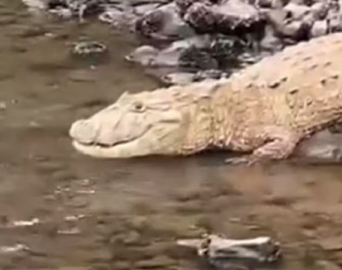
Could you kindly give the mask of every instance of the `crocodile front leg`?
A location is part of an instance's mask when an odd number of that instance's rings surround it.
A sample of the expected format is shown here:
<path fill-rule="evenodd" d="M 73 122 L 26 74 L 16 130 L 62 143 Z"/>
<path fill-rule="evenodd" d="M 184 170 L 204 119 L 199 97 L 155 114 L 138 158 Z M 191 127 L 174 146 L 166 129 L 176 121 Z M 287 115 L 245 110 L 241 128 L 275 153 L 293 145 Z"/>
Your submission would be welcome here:
<path fill-rule="evenodd" d="M 301 137 L 299 134 L 286 128 L 279 126 L 268 126 L 263 128 L 258 132 L 253 132 L 251 138 L 245 140 L 250 142 L 257 141 L 259 146 L 256 147 L 250 155 L 244 155 L 240 157 L 234 157 L 226 159 L 226 163 L 233 164 L 246 163 L 250 165 L 260 161 L 279 160 L 284 159 L 290 156 L 293 152 L 298 142 L 300 141 Z M 234 146 L 234 142 L 232 142 L 233 148 Z"/>

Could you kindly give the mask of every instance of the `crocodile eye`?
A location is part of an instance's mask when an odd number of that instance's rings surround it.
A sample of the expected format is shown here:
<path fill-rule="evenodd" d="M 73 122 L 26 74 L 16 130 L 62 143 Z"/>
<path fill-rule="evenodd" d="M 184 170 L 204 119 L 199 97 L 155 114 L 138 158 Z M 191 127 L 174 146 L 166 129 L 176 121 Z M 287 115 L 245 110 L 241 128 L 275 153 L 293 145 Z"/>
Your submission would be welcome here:
<path fill-rule="evenodd" d="M 133 110 L 136 112 L 141 112 L 145 111 L 145 107 L 143 103 L 141 102 L 135 102 L 133 105 Z"/>

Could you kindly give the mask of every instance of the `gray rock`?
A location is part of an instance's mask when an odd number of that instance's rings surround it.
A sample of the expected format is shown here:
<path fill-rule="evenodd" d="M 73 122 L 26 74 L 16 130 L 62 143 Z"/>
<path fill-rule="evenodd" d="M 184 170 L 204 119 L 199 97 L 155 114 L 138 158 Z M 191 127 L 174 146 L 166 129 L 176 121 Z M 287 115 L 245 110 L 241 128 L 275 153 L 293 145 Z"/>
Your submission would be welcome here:
<path fill-rule="evenodd" d="M 290 18 L 294 20 L 301 20 L 304 16 L 310 12 L 310 8 L 308 6 L 296 4 L 291 2 L 284 7 L 284 10 L 290 14 Z"/>
<path fill-rule="evenodd" d="M 342 160 L 342 133 L 333 133 L 329 130 L 325 130 L 315 134 L 309 138 L 305 140 L 298 145 L 297 150 L 294 156 L 296 158 L 300 157 L 307 161 L 314 163 L 317 161 L 319 163 L 340 163 Z M 342 239 L 333 237 L 320 240 L 319 243 L 323 249 L 327 250 L 342 249 Z"/>
<path fill-rule="evenodd" d="M 177 5 L 174 2 L 164 5 L 145 14 L 136 20 L 135 25 L 135 31 L 143 37 L 149 38 L 157 40 L 173 40 L 186 38 L 195 35 L 193 29 L 182 19 L 177 11 Z"/>
<path fill-rule="evenodd" d="M 168 85 L 186 85 L 192 82 L 193 82 L 194 77 L 195 75 L 194 73 L 184 72 L 175 72 L 166 75 L 161 78 L 162 82 Z"/>
<path fill-rule="evenodd" d="M 202 36 L 196 36 L 192 38 L 185 39 L 173 42 L 169 46 L 165 48 L 160 50 L 151 46 L 142 46 L 138 48 L 126 58 L 129 61 L 135 62 L 139 63 L 144 66 L 154 67 L 178 67 L 180 63 L 180 57 L 185 55 L 183 54 L 190 54 L 197 49 L 201 49 L 208 48 L 211 43 L 211 37 L 206 35 Z"/>
<path fill-rule="evenodd" d="M 261 14 L 257 8 L 245 1 L 237 0 L 224 0 L 216 4 L 209 4 L 205 2 L 198 2 L 194 3 L 188 8 L 186 13 L 184 16 L 184 20 L 197 29 L 202 32 L 213 33 L 230 33 L 234 32 L 236 28 L 240 27 L 248 29 L 249 28 L 256 23 L 260 22 L 262 18 Z"/>
<path fill-rule="evenodd" d="M 307 27 L 303 21 L 293 21 L 285 25 L 284 26 L 282 30 L 281 34 L 285 36 L 296 40 L 300 40 L 305 34 Z"/>
<path fill-rule="evenodd" d="M 147 45 L 143 45 L 134 50 L 134 51 L 125 57 L 126 60 L 130 62 L 133 62 L 141 64 L 143 66 L 150 66 L 151 63 L 159 53 L 160 51 L 156 48 L 152 46 Z"/>
<path fill-rule="evenodd" d="M 314 38 L 315 37 L 322 36 L 328 33 L 328 22 L 324 20 L 319 20 L 315 21 L 310 31 L 310 37 Z"/>
<path fill-rule="evenodd" d="M 331 32 L 337 32 L 342 31 L 342 14 L 339 13 L 332 10 L 329 10 L 327 17 L 328 23 L 328 31 Z"/>
<path fill-rule="evenodd" d="M 328 4 L 325 2 L 316 2 L 318 3 L 314 3 L 310 8 L 313 15 L 315 19 L 321 20 L 325 18 L 327 16 L 329 8 Z"/>
<path fill-rule="evenodd" d="M 283 27 L 284 27 L 286 19 L 286 11 L 282 9 L 276 9 L 274 10 L 270 10 L 265 13 L 267 21 L 268 21 L 268 26 L 271 26 L 274 31 L 277 32 L 281 32 Z"/>
<path fill-rule="evenodd" d="M 264 36 L 260 42 L 260 45 L 263 50 L 274 52 L 281 50 L 283 48 L 283 44 L 280 39 L 280 38 L 275 35 L 274 30 L 271 26 L 267 25 L 265 29 L 265 33 Z"/>

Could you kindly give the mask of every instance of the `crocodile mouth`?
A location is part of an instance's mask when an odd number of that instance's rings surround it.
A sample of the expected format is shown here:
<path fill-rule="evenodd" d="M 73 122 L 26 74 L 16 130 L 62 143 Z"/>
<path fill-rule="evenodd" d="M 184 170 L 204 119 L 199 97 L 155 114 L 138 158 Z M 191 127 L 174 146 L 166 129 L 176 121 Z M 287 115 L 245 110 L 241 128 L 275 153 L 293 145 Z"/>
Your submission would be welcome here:
<path fill-rule="evenodd" d="M 137 146 L 136 140 L 121 141 L 113 144 L 91 143 L 86 143 L 80 142 L 74 139 L 72 143 L 75 149 L 86 155 L 99 158 L 120 158 L 131 157 L 135 155 L 134 150 Z"/>
<path fill-rule="evenodd" d="M 75 140 L 74 139 L 74 143 L 80 144 L 81 145 L 85 147 L 94 147 L 107 148 L 111 148 L 121 144 L 123 144 L 131 142 L 133 140 L 128 140 L 124 141 L 116 142 L 112 144 L 108 144 L 95 142 L 85 143 L 87 142 L 82 142 Z"/>
<path fill-rule="evenodd" d="M 122 138 L 116 138 L 112 140 L 108 140 L 104 142 L 97 138 L 99 132 L 95 125 L 89 124 L 89 122 L 83 121 L 78 121 L 73 124 L 69 130 L 69 134 L 72 139 L 72 144 L 75 149 L 84 154 L 90 156 L 100 158 L 121 158 L 132 157 L 138 155 L 142 148 L 145 152 L 146 151 L 142 142 L 149 144 L 148 136 L 145 135 L 150 131 L 150 127 L 144 128 L 140 133 L 123 135 L 119 136 Z"/>
<path fill-rule="evenodd" d="M 99 142 L 96 138 L 97 136 L 96 132 L 91 133 L 91 129 L 79 130 L 71 128 L 69 133 L 72 140 L 72 146 L 78 151 L 83 154 L 97 158 L 128 158 L 139 157 L 153 154 L 169 154 L 170 151 L 168 146 L 173 143 L 178 143 L 174 141 L 175 127 L 178 127 L 179 119 L 174 118 L 164 122 L 164 124 L 167 128 L 162 129 L 159 124 L 157 129 L 153 128 L 153 125 L 147 125 L 144 129 L 140 128 L 140 132 L 121 134 L 120 139 L 116 139 L 108 143 Z M 82 138 L 81 134 L 86 134 Z"/>
<path fill-rule="evenodd" d="M 138 135 L 133 136 L 130 138 L 126 138 L 116 141 L 112 143 L 102 143 L 94 141 L 87 142 L 78 140 L 74 137 L 72 143 L 75 149 L 86 155 L 98 158 L 129 158 L 149 154 L 151 145 L 153 141 L 149 141 L 149 134 L 152 128 L 148 127 Z"/>

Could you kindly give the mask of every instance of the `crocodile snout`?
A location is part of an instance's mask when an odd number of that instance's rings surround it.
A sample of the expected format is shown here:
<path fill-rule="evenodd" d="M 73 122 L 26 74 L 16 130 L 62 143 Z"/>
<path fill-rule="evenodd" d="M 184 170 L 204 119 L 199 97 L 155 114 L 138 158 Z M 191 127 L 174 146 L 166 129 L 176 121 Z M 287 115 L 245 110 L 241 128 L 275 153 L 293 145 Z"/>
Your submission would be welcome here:
<path fill-rule="evenodd" d="M 69 131 L 69 135 L 75 140 L 76 140 L 80 143 L 86 144 L 90 144 L 95 141 L 97 133 L 97 129 L 93 124 L 86 120 L 78 120 L 72 124 Z"/>

